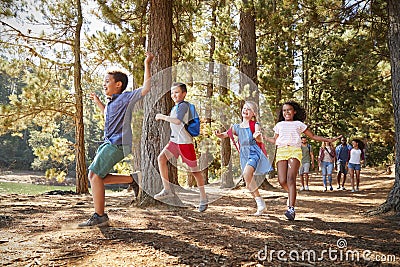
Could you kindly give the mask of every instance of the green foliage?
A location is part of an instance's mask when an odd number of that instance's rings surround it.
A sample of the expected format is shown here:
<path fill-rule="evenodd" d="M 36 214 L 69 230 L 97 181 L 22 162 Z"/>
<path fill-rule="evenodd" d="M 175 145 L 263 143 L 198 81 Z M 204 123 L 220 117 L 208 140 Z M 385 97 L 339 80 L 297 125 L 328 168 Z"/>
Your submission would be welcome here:
<path fill-rule="evenodd" d="M 368 141 L 370 163 L 377 164 L 386 161 L 394 145 L 393 108 L 391 104 L 390 68 L 386 38 L 387 21 L 385 1 L 358 1 L 286 0 L 280 1 L 259 0 L 247 2 L 255 4 L 256 17 L 258 85 L 265 98 L 262 104 L 278 112 L 282 103 L 289 99 L 296 99 L 306 108 L 308 117 L 306 122 L 316 134 L 328 136 L 344 134 L 349 138 L 356 136 Z M 28 38 L 28 30 L 9 34 L 2 30 L 0 70 L 0 133 L 22 133 L 24 139 L 6 134 L 2 145 L 8 149 L 15 144 L 26 143 L 28 137 L 36 158 L 33 165 L 37 168 L 50 168 L 49 176 L 56 176 L 54 169 L 66 172 L 74 161 L 73 152 L 75 99 L 72 83 L 73 72 L 72 61 L 73 26 L 76 22 L 75 2 L 42 0 L 36 7 L 42 17 L 23 15 L 19 12 L 28 9 L 28 2 L 7 0 L 1 3 L 0 19 L 8 16 L 33 22 L 45 22 L 51 30 L 45 30 L 35 38 Z M 102 79 L 101 74 L 108 66 L 119 66 L 126 69 L 134 78 L 134 87 L 139 87 L 143 81 L 143 62 L 148 22 L 148 1 L 144 0 L 98 0 L 89 12 L 108 25 L 110 29 L 94 29 L 96 25 L 90 24 L 91 17 L 85 17 L 85 39 L 82 45 L 83 79 L 82 87 L 85 96 L 94 91 L 101 95 Z M 173 2 L 173 63 L 212 60 L 232 66 L 239 65 L 238 51 L 239 41 L 238 15 L 244 1 L 205 1 L 182 0 Z M 92 159 L 102 137 L 104 118 L 89 98 L 84 97 L 85 142 L 88 162 Z M 236 119 L 240 105 L 236 95 L 231 92 L 226 96 L 218 96 L 214 87 L 214 94 L 222 102 L 231 107 L 227 114 Z M 212 137 L 211 131 L 218 127 L 212 124 L 201 129 L 217 148 L 219 140 Z M 205 96 L 206 86 L 193 85 L 192 96 Z M 219 152 L 212 154 L 215 159 L 209 171 L 217 174 L 219 167 Z M 210 52 L 213 37 L 215 41 L 215 52 L 210 60 Z M 116 167 L 119 172 L 126 171 L 128 167 L 123 164 Z M 32 151 L 26 156 L 25 162 L 30 162 L 32 157 Z M 275 118 L 267 117 L 263 123 L 271 123 Z M 12 149 L 15 160 L 21 156 Z M 22 151 L 31 151 L 25 145 Z M 136 120 L 142 120 L 139 113 Z"/>

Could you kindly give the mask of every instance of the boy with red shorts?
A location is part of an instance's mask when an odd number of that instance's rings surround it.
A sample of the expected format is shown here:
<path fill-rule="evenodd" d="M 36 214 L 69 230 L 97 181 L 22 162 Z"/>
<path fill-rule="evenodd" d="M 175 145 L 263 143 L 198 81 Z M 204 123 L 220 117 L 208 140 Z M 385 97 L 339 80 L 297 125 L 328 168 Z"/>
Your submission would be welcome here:
<path fill-rule="evenodd" d="M 158 157 L 158 163 L 164 189 L 153 197 L 157 200 L 161 200 L 175 196 L 173 195 L 168 177 L 168 168 L 167 163 L 172 157 L 177 158 L 181 156 L 183 162 L 187 164 L 190 171 L 196 179 L 198 187 L 200 191 L 200 198 L 199 211 L 202 212 L 206 210 L 208 206 L 208 202 L 204 187 L 204 179 L 201 172 L 198 167 L 197 162 L 196 155 L 193 142 L 193 138 L 186 129 L 184 124 L 188 122 L 189 106 L 188 102 L 184 102 L 187 92 L 186 84 L 180 83 L 173 83 L 171 90 L 171 97 L 175 104 L 171 111 L 169 116 L 161 114 L 157 114 L 155 118 L 157 120 L 163 120 L 170 123 L 171 133 L 171 137 L 169 142 L 163 149 Z"/>

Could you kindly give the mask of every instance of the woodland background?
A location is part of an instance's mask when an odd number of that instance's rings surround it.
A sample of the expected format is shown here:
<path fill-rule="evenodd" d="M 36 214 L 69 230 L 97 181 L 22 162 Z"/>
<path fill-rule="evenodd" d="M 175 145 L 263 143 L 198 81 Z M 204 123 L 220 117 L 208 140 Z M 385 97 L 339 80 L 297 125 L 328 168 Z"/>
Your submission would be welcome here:
<path fill-rule="evenodd" d="M 327 136 L 345 135 L 349 139 L 358 137 L 367 145 L 367 164 L 375 166 L 394 163 L 395 141 L 390 58 L 388 40 L 389 24 L 388 1 L 378 0 L 341 1 L 337 0 L 273 0 L 213 1 L 177 0 L 173 1 L 115 0 L 111 1 L 5 0 L 0 3 L 0 126 L 0 165 L 3 170 L 14 169 L 47 170 L 47 176 L 61 180 L 68 175 L 77 177 L 77 192 L 87 192 L 86 166 L 91 161 L 102 138 L 103 118 L 87 96 L 93 91 L 101 93 L 105 69 L 111 66 L 123 67 L 131 76 L 130 87 L 136 88 L 142 84 L 144 51 L 149 50 L 157 55 L 152 68 L 153 73 L 182 62 L 214 62 L 237 68 L 257 83 L 259 92 L 265 96 L 274 115 L 279 110 L 283 102 L 293 98 L 307 109 L 307 123 L 316 134 Z M 207 175 L 218 175 L 218 168 L 227 165 L 227 150 L 231 150 L 229 143 L 223 142 L 220 156 L 211 165 Z M 193 87 L 195 95 L 230 95 L 226 88 L 213 88 L 206 85 Z M 158 111 L 167 113 L 172 105 L 167 96 Z M 154 161 L 160 148 L 149 149 L 146 144 L 141 146 L 143 159 L 143 150 L 156 155 L 148 161 Z M 150 125 L 143 128 L 144 132 L 154 132 L 155 126 Z M 116 169 L 123 171 L 127 167 L 120 164 Z M 144 102 L 143 113 L 150 116 Z M 232 108 L 239 110 L 241 105 L 232 104 Z M 313 143 L 315 150 L 321 144 Z"/>

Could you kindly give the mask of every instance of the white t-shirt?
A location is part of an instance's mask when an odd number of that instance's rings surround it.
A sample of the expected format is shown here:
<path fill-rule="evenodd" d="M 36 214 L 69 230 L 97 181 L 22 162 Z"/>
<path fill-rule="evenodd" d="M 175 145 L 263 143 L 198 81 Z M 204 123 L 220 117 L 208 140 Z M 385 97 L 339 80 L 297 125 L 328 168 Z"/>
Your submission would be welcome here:
<path fill-rule="evenodd" d="M 187 124 L 188 120 L 189 113 L 188 111 L 189 107 L 187 103 L 181 103 L 175 105 L 171 110 L 170 117 L 174 118 L 178 118 L 181 122 L 178 124 L 170 123 L 171 134 L 170 141 L 171 141 L 177 144 L 189 144 L 193 143 L 193 138 L 188 132 L 185 127 L 185 121 Z"/>
<path fill-rule="evenodd" d="M 279 149 L 279 147 L 291 146 L 296 147 L 301 147 L 301 133 L 302 133 L 309 127 L 302 122 L 300 121 L 282 121 L 277 123 L 273 129 L 275 133 L 279 135 L 275 143 Z"/>
<path fill-rule="evenodd" d="M 354 164 L 361 164 L 361 157 L 362 151 L 360 149 L 356 149 L 354 148 L 350 150 L 350 156 L 349 163 Z"/>

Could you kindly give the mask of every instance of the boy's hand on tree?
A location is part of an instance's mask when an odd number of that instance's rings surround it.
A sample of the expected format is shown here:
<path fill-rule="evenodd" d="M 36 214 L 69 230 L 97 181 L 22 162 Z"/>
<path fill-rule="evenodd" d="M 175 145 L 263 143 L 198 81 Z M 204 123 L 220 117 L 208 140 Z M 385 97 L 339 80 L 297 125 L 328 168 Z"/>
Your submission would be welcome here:
<path fill-rule="evenodd" d="M 154 57 L 153 53 L 149 52 L 146 52 L 146 57 L 144 62 L 145 64 L 149 64 L 153 61 Z"/>

